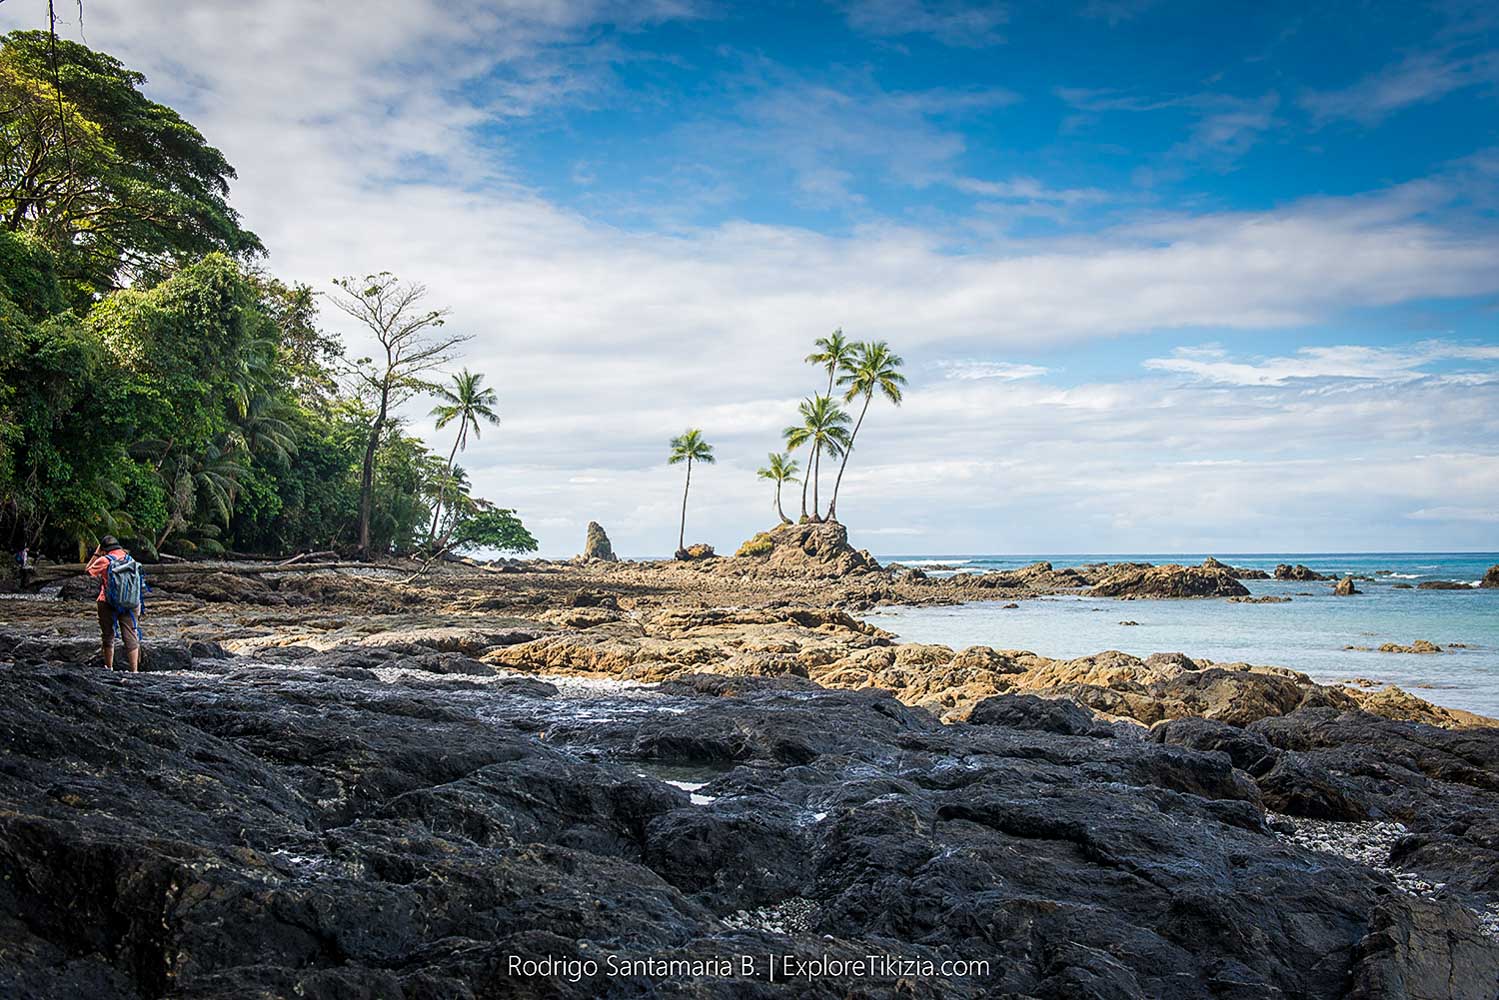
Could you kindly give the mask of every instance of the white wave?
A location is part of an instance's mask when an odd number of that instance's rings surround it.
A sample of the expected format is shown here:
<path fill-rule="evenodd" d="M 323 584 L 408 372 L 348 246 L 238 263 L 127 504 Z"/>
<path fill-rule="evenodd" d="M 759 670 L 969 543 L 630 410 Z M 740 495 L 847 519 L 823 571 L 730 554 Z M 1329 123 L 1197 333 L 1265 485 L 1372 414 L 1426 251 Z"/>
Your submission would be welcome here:
<path fill-rule="evenodd" d="M 1418 579 L 1422 574 L 1395 573 L 1394 572 L 1386 574 L 1387 578 L 1396 579 Z"/>
<path fill-rule="evenodd" d="M 898 562 L 902 565 L 911 567 L 934 566 L 938 565 L 955 567 L 972 563 L 972 559 L 897 559 L 891 561 Z"/>

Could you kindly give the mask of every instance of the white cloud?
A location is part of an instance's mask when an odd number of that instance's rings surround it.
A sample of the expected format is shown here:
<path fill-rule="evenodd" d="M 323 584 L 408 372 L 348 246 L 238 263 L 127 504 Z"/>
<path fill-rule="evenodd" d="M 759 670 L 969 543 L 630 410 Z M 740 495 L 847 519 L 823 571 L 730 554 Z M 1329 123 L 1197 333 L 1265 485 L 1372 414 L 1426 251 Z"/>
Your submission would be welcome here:
<path fill-rule="evenodd" d="M 1050 369 L 1042 366 L 1005 362 L 966 360 L 937 361 L 936 366 L 943 371 L 946 378 L 964 380 L 994 379 L 1010 381 L 1040 377 L 1049 373 Z"/>
<path fill-rule="evenodd" d="M 1488 524 L 1499 524 L 1499 506 L 1477 507 L 1463 507 L 1441 506 L 1430 508 L 1422 508 L 1411 512 L 1408 517 L 1415 520 L 1474 522 Z"/>
<path fill-rule="evenodd" d="M 1370 75 L 1344 89 L 1306 93 L 1300 101 L 1317 119 L 1326 120 L 1347 118 L 1370 124 L 1406 107 L 1437 100 L 1455 91 L 1499 80 L 1499 52 L 1488 51 L 1472 55 L 1459 56 L 1449 52 L 1420 52 L 1409 55 L 1397 64 Z"/>
<path fill-rule="evenodd" d="M 982 47 L 1003 42 L 1002 28 L 1010 20 L 1007 4 L 993 2 L 971 2 L 967 0 L 852 0 L 843 6 L 850 26 L 859 32 L 882 37 L 902 37 L 914 35 L 929 35 L 941 43 L 956 47 Z"/>
<path fill-rule="evenodd" d="M 1052 203 L 1064 205 L 1071 205 L 1103 202 L 1109 200 L 1109 194 L 1097 188 L 1053 188 L 1031 177 L 1017 177 L 1001 181 L 993 181 L 964 177 L 959 177 L 952 182 L 954 187 L 977 196 L 1008 201 Z"/>
<path fill-rule="evenodd" d="M 1188 375 L 1208 381 L 1239 385 L 1284 385 L 1295 380 L 1318 379 L 1412 380 L 1430 377 L 1429 365 L 1445 361 L 1499 362 L 1499 347 L 1434 341 L 1426 341 L 1407 348 L 1388 348 L 1353 345 L 1301 348 L 1295 355 L 1239 361 L 1230 360 L 1222 350 L 1179 348 L 1172 357 L 1146 359 L 1146 368 Z M 1499 371 L 1457 373 L 1467 383 L 1499 379 Z"/>

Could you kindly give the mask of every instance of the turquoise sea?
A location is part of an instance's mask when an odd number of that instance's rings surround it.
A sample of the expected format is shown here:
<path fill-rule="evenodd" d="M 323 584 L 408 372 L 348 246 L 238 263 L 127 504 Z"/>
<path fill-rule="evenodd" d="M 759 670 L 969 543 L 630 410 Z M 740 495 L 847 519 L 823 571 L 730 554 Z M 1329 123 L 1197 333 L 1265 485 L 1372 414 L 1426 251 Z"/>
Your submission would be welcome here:
<path fill-rule="evenodd" d="M 1016 609 L 1003 609 L 1003 600 L 945 607 L 881 608 L 869 614 L 870 620 L 907 641 L 1024 649 L 1050 657 L 1069 658 L 1114 649 L 1142 656 L 1159 651 L 1179 651 L 1202 659 L 1292 667 L 1326 683 L 1361 678 L 1396 684 L 1435 703 L 1499 718 L 1499 590 L 1470 588 L 1456 591 L 1400 589 L 1395 585 L 1445 579 L 1475 585 L 1488 567 L 1499 563 L 1499 553 L 1243 554 L 1216 552 L 1212 555 L 1233 566 L 1271 570 L 1279 563 L 1300 563 L 1328 575 L 1349 573 L 1373 579 L 1356 581 L 1361 595 L 1333 598 L 1330 583 L 1243 580 L 1253 595 L 1288 595 L 1291 603 L 1241 604 L 1220 600 L 1119 600 L 1066 596 L 1021 601 Z M 1010 569 L 1043 559 L 1059 568 L 1098 562 L 1200 563 L 1208 554 L 1143 554 L 1002 556 L 976 555 L 882 556 L 880 561 L 927 568 L 933 575 Z M 1442 654 L 1417 655 L 1348 650 L 1347 646 L 1377 647 L 1386 641 L 1408 645 L 1421 638 L 1443 646 Z"/>

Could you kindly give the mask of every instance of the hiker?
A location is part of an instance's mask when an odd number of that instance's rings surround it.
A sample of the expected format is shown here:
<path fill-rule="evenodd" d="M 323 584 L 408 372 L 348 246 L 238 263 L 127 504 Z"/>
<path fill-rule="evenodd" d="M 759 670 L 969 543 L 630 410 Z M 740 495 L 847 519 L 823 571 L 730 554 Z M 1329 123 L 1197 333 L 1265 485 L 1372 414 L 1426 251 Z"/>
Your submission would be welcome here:
<path fill-rule="evenodd" d="M 33 565 L 29 553 L 29 546 L 23 545 L 14 556 L 18 581 L 19 591 L 25 591 L 30 581 L 30 576 Z"/>
<path fill-rule="evenodd" d="M 138 618 L 143 606 L 142 595 L 144 586 L 140 566 L 112 535 L 104 535 L 86 567 L 87 574 L 101 580 L 100 592 L 96 601 L 105 669 L 114 670 L 115 636 L 117 631 L 123 643 L 131 672 L 138 672 L 140 630 Z"/>

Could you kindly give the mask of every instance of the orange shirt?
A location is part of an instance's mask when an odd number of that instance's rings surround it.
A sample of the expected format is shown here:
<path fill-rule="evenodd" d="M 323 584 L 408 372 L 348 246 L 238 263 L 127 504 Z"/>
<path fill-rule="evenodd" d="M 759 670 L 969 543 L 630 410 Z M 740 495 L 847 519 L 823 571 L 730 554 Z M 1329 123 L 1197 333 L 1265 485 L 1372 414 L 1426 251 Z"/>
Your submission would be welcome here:
<path fill-rule="evenodd" d="M 128 554 L 123 548 L 116 547 L 104 554 L 96 557 L 89 562 L 86 567 L 87 574 L 101 580 L 97 602 L 103 602 L 107 601 L 106 589 L 107 585 L 106 576 L 108 565 L 108 557 L 122 557 Z"/>

